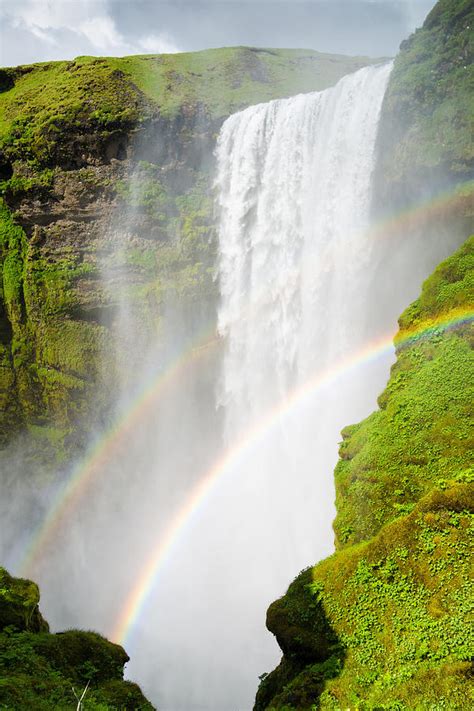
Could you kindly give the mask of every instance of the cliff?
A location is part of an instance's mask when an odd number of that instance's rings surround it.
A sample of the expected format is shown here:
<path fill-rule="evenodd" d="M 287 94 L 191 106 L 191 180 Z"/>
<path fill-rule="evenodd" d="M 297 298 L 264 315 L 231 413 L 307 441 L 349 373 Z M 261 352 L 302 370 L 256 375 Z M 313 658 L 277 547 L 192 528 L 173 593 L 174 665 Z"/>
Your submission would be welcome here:
<path fill-rule="evenodd" d="M 186 55 L 80 59 L 0 70 L 0 445 L 8 462 L 8 445 L 17 441 L 30 464 L 22 473 L 37 476 L 86 442 L 89 432 L 107 419 L 111 392 L 132 372 L 118 372 L 133 347 L 135 364 L 144 345 L 167 327 L 162 316 L 171 300 L 185 315 L 191 338 L 199 315 L 215 319 L 214 248 L 211 175 L 213 144 L 222 121 L 232 112 L 256 102 L 328 86 L 371 60 L 328 56 L 309 51 L 233 48 Z M 365 421 L 345 429 L 336 478 L 338 515 L 335 524 L 337 552 L 329 559 L 301 573 L 285 596 L 270 607 L 267 622 L 284 652 L 281 666 L 262 680 L 255 709 L 471 708 L 467 685 L 472 672 L 466 618 L 470 591 L 467 564 L 472 506 L 469 416 L 470 401 L 465 375 L 472 366 L 472 324 L 462 320 L 473 306 L 472 237 L 426 281 L 420 298 L 401 316 L 395 365 L 378 410 Z M 387 215 L 442 197 L 417 226 L 420 254 L 433 236 L 454 248 L 472 232 L 472 24 L 472 1 L 441 0 L 398 55 L 385 99 L 380 126 L 374 211 Z M 0 641 L 6 680 L 0 702 L 19 708 L 51 708 L 53 703 L 72 704 L 71 690 L 91 680 L 95 702 L 126 708 L 125 693 L 137 704 L 145 703 L 138 691 L 120 680 L 126 653 L 89 632 L 50 636 L 37 609 L 37 590 L 26 582 L 28 605 L 16 612 L 0 598 L 0 611 L 10 609 Z M 120 295 L 125 293 L 139 338 L 130 345 L 119 325 Z M 404 277 L 404 260 L 398 270 L 381 271 L 390 300 Z M 116 666 L 109 677 L 92 652 L 95 644 Z M 378 247 L 383 265 L 394 259 L 391 242 Z M 8 591 L 18 584 L 5 574 L 1 589 Z M 398 231 L 400 243 L 413 237 Z"/>
<path fill-rule="evenodd" d="M 137 354 L 163 325 L 161 318 L 166 302 L 182 309 L 192 331 L 196 313 L 204 313 L 209 321 L 215 320 L 214 243 L 210 170 L 214 143 L 221 123 L 231 113 L 252 103 L 330 86 L 343 75 L 375 60 L 326 55 L 311 51 L 258 49 L 241 47 L 186 54 L 115 58 L 80 57 L 74 60 L 0 70 L 0 262 L 0 448 L 20 436 L 23 460 L 37 473 L 84 444 L 90 431 L 107 420 L 110 394 L 131 371 L 118 373 L 117 363 L 137 362 Z M 126 294 L 134 322 L 134 342 L 129 344 L 118 326 L 120 299 Z"/>
<path fill-rule="evenodd" d="M 474 505 L 472 466 L 472 389 L 468 384 L 473 368 L 474 240 L 472 236 L 457 253 L 440 265 L 423 286 L 421 296 L 401 315 L 396 361 L 386 388 L 379 399 L 380 409 L 359 424 L 345 429 L 336 471 L 337 515 L 335 523 L 337 550 L 333 556 L 300 574 L 283 597 L 268 608 L 267 627 L 274 633 L 284 654 L 281 665 L 262 681 L 254 709 L 412 709 L 433 708 L 465 709 L 471 707 L 472 641 L 469 631 L 469 609 L 473 594 L 470 567 Z"/>
<path fill-rule="evenodd" d="M 284 596 L 269 607 L 266 626 L 275 635 L 284 655 L 278 668 L 262 678 L 255 705 L 256 711 L 303 709 L 463 709 L 472 707 L 472 640 L 468 631 L 472 585 L 470 573 L 474 497 L 472 483 L 472 389 L 469 384 L 473 370 L 474 238 L 465 239 L 473 230 L 473 182 L 472 124 L 474 113 L 472 48 L 473 2 L 439 1 L 420 29 L 401 45 L 386 92 L 379 129 L 373 210 L 383 220 L 379 243 L 375 245 L 380 263 L 380 299 L 401 304 L 409 286 L 405 260 L 410 254 L 412 275 L 417 263 L 426 265 L 437 249 L 448 254 L 463 243 L 424 283 L 421 295 L 401 316 L 395 342 L 397 357 L 386 388 L 379 398 L 379 409 L 362 422 L 345 428 L 335 475 L 337 516 L 335 522 L 336 554 L 299 574 Z"/>
<path fill-rule="evenodd" d="M 87 686 L 84 702 L 86 708 L 101 711 L 109 710 L 152 711 L 153 707 L 145 698 L 136 684 L 123 680 L 123 667 L 129 659 L 122 647 L 111 643 L 96 633 L 72 630 L 52 635 L 39 610 L 39 589 L 33 582 L 12 577 L 0 567 L 0 707 L 19 711 L 59 709 L 63 710 L 77 708 L 77 699 Z"/>
<path fill-rule="evenodd" d="M 401 44 L 400 51 L 395 60 L 392 75 L 385 97 L 378 141 L 380 157 L 376 177 L 376 200 L 381 211 L 388 203 L 398 208 L 413 204 L 434 194 L 451 190 L 456 185 L 472 181 L 474 177 L 474 149 L 472 140 L 474 105 L 474 72 L 473 67 L 474 51 L 473 28 L 474 14 L 471 0 L 440 0 L 428 15 L 422 27 Z M 469 215 L 472 219 L 472 196 Z"/>

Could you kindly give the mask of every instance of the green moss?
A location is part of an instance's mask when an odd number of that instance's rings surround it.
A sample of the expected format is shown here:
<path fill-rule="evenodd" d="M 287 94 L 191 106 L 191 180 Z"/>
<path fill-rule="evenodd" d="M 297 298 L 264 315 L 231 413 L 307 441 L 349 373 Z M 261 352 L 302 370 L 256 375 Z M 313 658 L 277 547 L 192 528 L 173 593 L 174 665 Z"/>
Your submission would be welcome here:
<path fill-rule="evenodd" d="M 54 177 L 54 170 L 50 169 L 46 169 L 39 172 L 28 175 L 15 175 L 8 180 L 0 182 L 0 194 L 4 194 L 7 198 L 32 193 L 36 193 L 47 190 L 53 185 Z"/>
<path fill-rule="evenodd" d="M 10 627 L 14 627 L 19 630 L 36 631 L 45 631 L 49 628 L 41 616 L 38 607 L 40 595 L 37 585 L 31 581 L 12 577 L 2 568 L 0 568 L 0 630 Z"/>
<path fill-rule="evenodd" d="M 339 545 L 345 545 L 369 538 L 387 521 L 411 510 L 418 499 L 443 480 L 453 479 L 469 468 L 473 442 L 469 415 L 472 391 L 466 381 L 466 374 L 473 370 L 472 325 L 459 325 L 454 331 L 431 331 L 428 337 L 400 349 L 387 387 L 379 398 L 380 410 L 358 425 L 344 431 L 340 453 L 341 459 L 335 470 L 338 514 L 334 525 Z M 441 264 L 424 285 L 421 296 L 400 318 L 401 331 L 396 340 L 404 343 L 404 335 L 436 320 L 449 322 L 449 314 L 464 313 L 474 302 L 474 238 L 470 238 L 458 252 Z"/>
<path fill-rule="evenodd" d="M 97 323 L 75 318 L 78 303 L 77 284 L 83 279 L 94 279 L 98 273 L 95 265 L 81 260 L 81 254 L 63 249 L 61 259 L 51 260 L 33 240 L 28 243 L 23 230 L 15 222 L 4 201 L 0 199 L 0 266 L 1 286 L 0 313 L 4 320 L 4 341 L 1 347 L 0 396 L 6 406 L 2 411 L 2 440 L 7 439 L 22 426 L 26 425 L 31 436 L 38 439 L 38 449 L 44 449 L 44 438 L 38 434 L 45 427 L 64 434 L 56 444 L 57 456 L 63 458 L 65 435 L 88 410 L 88 404 L 93 392 L 95 396 L 95 408 L 100 407 L 99 371 L 109 337 L 107 329 Z M 102 403 L 105 408 L 106 397 L 104 393 Z"/>
<path fill-rule="evenodd" d="M 104 145 L 112 136 L 129 129 L 138 120 L 138 106 L 141 98 L 140 93 L 122 74 L 104 60 L 97 59 L 89 62 L 59 62 L 21 67 L 14 71 L 14 86 L 8 91 L 2 93 L 0 100 L 2 111 L 0 125 L 0 142 L 5 158 L 11 161 L 20 159 L 38 166 L 50 166 L 70 160 L 70 142 L 66 136 L 94 136 L 99 145 Z M 87 146 L 88 141 L 86 137 L 83 143 Z"/>
<path fill-rule="evenodd" d="M 380 175 L 379 186 L 385 198 L 399 198 L 415 204 L 426 189 L 426 182 L 437 188 L 446 189 L 446 184 L 460 183 L 471 178 L 474 161 L 474 147 L 472 139 L 474 124 L 474 87 L 473 40 L 474 12 L 471 0 L 440 0 L 427 18 L 423 26 L 401 45 L 385 96 L 379 133 Z"/>
<path fill-rule="evenodd" d="M 472 313 L 473 295 L 472 287 L 474 238 L 470 238 L 455 254 L 440 265 L 424 285 L 420 298 L 402 315 L 397 360 L 380 401 L 381 409 L 359 424 L 345 428 L 336 472 L 337 510 L 335 525 L 339 548 L 333 556 L 300 574 L 283 598 L 270 606 L 266 625 L 275 634 L 284 654 L 282 664 L 262 681 L 255 709 L 357 709 L 371 711 L 378 709 L 451 709 L 460 711 L 473 705 L 471 683 L 473 644 L 469 626 L 474 589 L 470 569 L 474 522 L 471 409 L 473 392 L 468 375 L 473 371 L 472 324 L 458 322 L 458 329 L 431 329 L 423 339 L 406 341 L 403 336 L 454 313 Z"/>
<path fill-rule="evenodd" d="M 56 314 L 70 314 L 77 305 L 77 296 L 75 292 L 76 283 L 83 278 L 97 277 L 99 271 L 95 265 L 79 262 L 80 255 L 74 254 L 67 258 L 57 259 L 53 261 L 43 256 L 40 250 L 31 245 L 30 246 L 24 272 L 24 297 L 30 318 L 43 318 L 52 316 Z"/>
<path fill-rule="evenodd" d="M 89 683 L 84 707 L 97 711 L 152 710 L 152 706 L 145 698 L 137 685 L 123 681 L 123 667 L 129 659 L 123 648 L 108 641 L 97 633 L 72 630 L 63 633 L 49 634 L 47 624 L 38 611 L 39 593 L 38 587 L 31 581 L 14 578 L 0 567 L 0 708 L 5 709 L 46 711 L 50 709 L 71 710 L 77 707 L 73 689 L 80 694 Z"/>
<path fill-rule="evenodd" d="M 2 295 L 6 312 L 10 321 L 17 324 L 23 319 L 23 273 L 24 255 L 26 247 L 26 240 L 23 231 L 14 221 L 4 201 L 0 197 L 0 256 L 2 280 Z"/>

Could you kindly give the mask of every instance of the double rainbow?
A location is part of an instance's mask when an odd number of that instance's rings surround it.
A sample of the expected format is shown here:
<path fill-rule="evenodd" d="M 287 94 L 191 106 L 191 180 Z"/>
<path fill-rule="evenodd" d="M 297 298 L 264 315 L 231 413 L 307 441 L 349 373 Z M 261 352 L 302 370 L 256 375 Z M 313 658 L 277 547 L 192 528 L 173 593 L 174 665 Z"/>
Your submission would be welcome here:
<path fill-rule="evenodd" d="M 197 512 L 219 482 L 237 470 L 240 462 L 250 454 L 255 447 L 277 427 L 281 425 L 285 417 L 304 405 L 320 390 L 331 385 L 341 377 L 389 352 L 393 347 L 393 333 L 372 343 L 324 371 L 318 373 L 292 392 L 240 438 L 208 471 L 193 489 L 186 500 L 176 513 L 170 525 L 157 542 L 136 583 L 126 601 L 115 626 L 111 632 L 111 639 L 125 645 L 131 631 L 139 618 L 156 584 L 163 565 L 171 555 L 174 547 L 190 527 Z M 474 308 L 461 308 L 407 330 L 396 339 L 397 348 L 402 348 L 433 337 L 441 333 L 459 328 L 474 322 Z"/>
<path fill-rule="evenodd" d="M 344 374 L 389 352 L 392 348 L 392 333 L 367 345 L 363 349 L 313 377 L 294 391 L 240 438 L 211 468 L 193 489 L 162 537 L 157 542 L 143 570 L 125 603 L 112 633 L 113 639 L 124 643 L 140 614 L 157 579 L 160 569 L 169 556 L 178 538 L 185 533 L 201 503 L 209 496 L 218 480 L 237 468 L 239 462 L 289 413 L 302 405 L 320 389 L 330 385 Z M 82 497 L 127 436 L 147 414 L 169 387 L 191 367 L 220 343 L 212 330 L 203 335 L 163 369 L 143 389 L 125 414 L 96 442 L 56 494 L 47 515 L 30 539 L 20 565 L 21 572 L 28 574 L 45 553 L 59 528 L 67 519 Z M 438 196 L 423 205 L 414 207 L 372 228 L 375 238 L 391 237 L 399 232 L 414 228 L 430 219 L 436 219 L 461 208 L 472 193 L 474 185 L 471 181 Z M 444 316 L 403 332 L 396 340 L 397 348 L 444 331 L 473 322 L 474 312 L 472 308 L 455 310 Z"/>

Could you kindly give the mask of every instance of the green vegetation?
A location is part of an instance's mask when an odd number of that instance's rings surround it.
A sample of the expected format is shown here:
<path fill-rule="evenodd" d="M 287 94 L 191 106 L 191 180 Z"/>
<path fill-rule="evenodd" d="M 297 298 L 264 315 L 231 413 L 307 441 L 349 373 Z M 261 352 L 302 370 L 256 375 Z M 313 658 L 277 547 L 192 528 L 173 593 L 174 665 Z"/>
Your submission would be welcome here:
<path fill-rule="evenodd" d="M 359 424 L 345 429 L 336 471 L 337 511 L 335 526 L 339 549 L 333 556 L 300 574 L 283 598 L 269 608 L 266 625 L 275 635 L 285 655 L 279 667 L 263 679 L 257 697 L 256 710 L 339 709 L 460 710 L 472 707 L 470 679 L 474 644 L 469 625 L 474 590 L 470 566 L 474 525 L 472 407 L 473 391 L 469 374 L 474 371 L 472 321 L 450 330 L 441 328 L 418 341 L 404 341 L 404 334 L 437 320 L 448 321 L 450 313 L 472 313 L 474 301 L 474 237 L 470 238 L 458 252 L 441 264 L 423 286 L 422 295 L 401 315 L 398 354 L 386 389 L 379 399 L 381 409 Z"/>
<path fill-rule="evenodd" d="M 380 409 L 363 422 L 344 429 L 339 462 L 335 470 L 337 515 L 334 526 L 338 543 L 344 545 L 368 539 L 376 533 L 383 524 L 403 513 L 409 513 L 418 499 L 446 481 L 461 476 L 470 466 L 473 438 L 469 414 L 472 396 L 465 378 L 472 368 L 472 344 L 468 337 L 471 325 L 448 332 L 440 331 L 407 347 L 399 348 L 387 388 L 379 398 Z M 457 253 L 440 265 L 423 286 L 420 298 L 412 304 L 400 318 L 400 332 L 395 340 L 403 343 L 404 334 L 437 320 L 443 321 L 460 308 L 474 304 L 474 238 L 471 237 Z"/>
<path fill-rule="evenodd" d="M 394 65 L 384 102 L 379 138 L 380 163 L 378 167 L 379 175 L 384 178 L 385 186 L 382 198 L 394 197 L 414 203 L 418 200 L 420 190 L 426 189 L 426 182 L 440 189 L 451 183 L 457 183 L 472 179 L 474 164 L 474 144 L 472 140 L 474 125 L 474 10 L 471 0 L 440 0 L 427 17 L 423 27 L 402 44 Z"/>
<path fill-rule="evenodd" d="M 64 257 L 55 261 L 43 256 L 39 246 L 33 241 L 28 242 L 24 231 L 14 220 L 4 201 L 0 198 L 0 284 L 3 307 L 0 311 L 0 364 L 1 440 L 5 443 L 12 431 L 18 431 L 26 424 L 33 439 L 37 436 L 39 449 L 46 447 L 46 457 L 55 460 L 64 456 L 62 444 L 70 433 L 73 426 L 87 411 L 87 403 L 94 391 L 97 407 L 99 364 L 108 340 L 107 330 L 97 323 L 70 318 L 77 305 L 77 285 L 81 280 L 93 277 L 97 269 L 91 264 L 79 261 L 80 255 L 63 250 Z M 54 442 L 49 438 L 47 443 L 42 434 L 46 429 L 55 433 Z"/>
<path fill-rule="evenodd" d="M 96 633 L 73 630 L 51 635 L 39 611 L 39 589 L 33 582 L 12 577 L 0 567 L 0 707 L 4 709 L 48 711 L 53 708 L 62 711 L 71 711 L 77 707 L 74 691 L 80 696 L 85 687 L 89 685 L 84 701 L 84 707 L 95 711 L 153 710 L 152 706 L 145 698 L 137 685 L 123 680 L 123 667 L 129 659 L 122 647 L 111 643 Z"/>
<path fill-rule="evenodd" d="M 127 75 L 145 95 L 160 107 L 160 114 L 173 118 L 187 107 L 201 104 L 210 119 L 222 118 L 248 105 L 298 93 L 324 89 L 336 83 L 342 76 L 377 60 L 361 57 L 354 58 L 341 55 L 327 55 L 310 50 L 292 49 L 273 49 L 242 47 L 232 47 L 198 52 L 156 56 L 128 57 L 108 60 Z"/>
<path fill-rule="evenodd" d="M 13 86 L 0 95 L 0 149 L 7 161 L 23 160 L 39 167 L 69 164 L 72 150 L 89 151 L 95 147 L 104 150 L 109 140 L 130 129 L 137 121 L 140 96 L 136 88 L 117 70 L 108 64 L 107 60 L 91 58 L 74 62 L 58 62 L 28 66 L 4 70 L 13 82 Z"/>
<path fill-rule="evenodd" d="M 107 417 L 108 394 L 113 390 L 116 356 L 124 345 L 115 341 L 113 323 L 121 297 L 128 296 L 132 316 L 144 341 L 163 329 L 161 318 L 165 303 L 178 304 L 190 324 L 197 322 L 194 313 L 213 312 L 216 286 L 213 277 L 215 241 L 209 159 L 221 121 L 233 111 L 259 101 L 327 87 L 347 73 L 375 60 L 319 54 L 310 50 L 262 50 L 240 47 L 186 54 L 113 58 L 78 57 L 73 61 L 51 62 L 0 70 L 0 405 L 0 440 L 3 445 L 24 428 L 42 451 L 48 441 L 45 458 L 54 450 L 61 459 L 65 454 L 65 441 L 80 443 L 85 435 L 77 427 L 94 426 L 94 417 L 84 417 L 91 408 L 100 421 Z M 104 260 L 115 277 L 108 286 L 100 278 Z M 115 221 L 126 226 L 115 234 L 113 250 L 107 236 Z M 58 434 L 56 445 L 40 434 L 50 430 Z"/>
<path fill-rule="evenodd" d="M 38 586 L 34 583 L 28 580 L 14 578 L 4 569 L 0 567 L 0 630 L 12 626 L 17 629 L 35 632 L 48 632 L 48 625 L 43 619 L 38 608 L 40 596 Z"/>
<path fill-rule="evenodd" d="M 79 57 L 73 61 L 53 62 L 0 70 L 5 88 L 0 95 L 0 151 L 8 161 L 21 160 L 40 166 L 70 165 L 71 152 L 104 152 L 112 140 L 123 137 L 141 122 L 158 115 L 170 120 L 179 115 L 201 115 L 206 121 L 223 118 L 246 105 L 301 92 L 323 89 L 333 84 L 344 75 L 376 60 L 322 54 L 310 50 L 258 49 L 240 47 L 181 54 L 116 58 Z"/>

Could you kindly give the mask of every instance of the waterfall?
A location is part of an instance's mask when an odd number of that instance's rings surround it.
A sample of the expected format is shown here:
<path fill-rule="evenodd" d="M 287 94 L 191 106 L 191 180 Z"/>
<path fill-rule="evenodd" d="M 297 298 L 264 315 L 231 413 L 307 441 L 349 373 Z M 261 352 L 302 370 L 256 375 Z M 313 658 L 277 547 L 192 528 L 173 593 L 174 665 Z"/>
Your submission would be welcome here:
<path fill-rule="evenodd" d="M 250 418 L 258 417 L 316 370 L 354 350 L 368 335 L 364 308 L 372 244 L 368 229 L 371 181 L 377 124 L 391 63 L 380 67 L 368 67 L 344 78 L 334 87 L 322 92 L 301 95 L 251 107 L 228 118 L 221 131 L 217 148 L 219 204 L 221 209 L 219 236 L 219 279 L 220 287 L 219 330 L 227 345 L 220 398 L 226 412 L 227 437 L 231 440 Z"/>
<path fill-rule="evenodd" d="M 219 249 L 217 270 L 220 292 L 218 324 L 224 355 L 196 348 L 189 368 L 170 370 L 177 377 L 160 379 L 159 398 L 147 401 L 146 417 L 112 448 L 92 485 L 40 562 L 38 578 L 43 590 L 43 609 L 55 628 L 77 626 L 96 629 L 107 634 L 131 592 L 131 583 L 140 580 L 153 550 L 167 540 L 174 541 L 158 570 L 126 646 L 131 658 L 127 673 L 163 711 L 248 711 L 252 706 L 260 675 L 276 666 L 281 652 L 265 627 L 265 610 L 301 569 L 332 552 L 333 473 L 341 427 L 369 414 L 386 379 L 389 357 L 350 370 L 339 366 L 379 334 L 366 305 L 375 299 L 372 278 L 374 259 L 369 220 L 370 186 L 378 118 L 391 65 L 362 69 L 325 91 L 258 105 L 233 115 L 222 126 L 217 145 L 216 201 L 218 213 Z M 133 318 L 133 303 L 124 295 L 116 339 L 137 345 L 137 380 L 132 395 L 119 393 L 119 404 L 128 403 L 160 362 L 179 364 L 203 325 L 181 313 L 178 304 L 169 304 L 164 327 L 156 343 L 144 342 Z M 107 281 L 113 284 L 121 264 L 118 253 L 111 261 Z M 129 239 L 127 224 L 119 242 Z M 198 504 L 188 502 L 195 491 Z"/>
<path fill-rule="evenodd" d="M 215 502 L 219 544 L 233 567 L 227 574 L 227 618 L 244 615 L 247 624 L 227 622 L 227 638 L 241 645 L 239 709 L 250 707 L 251 680 L 246 688 L 244 666 L 257 672 L 268 671 L 278 654 L 268 638 L 246 637 L 249 618 L 257 627 L 270 600 L 284 592 L 289 581 L 306 565 L 328 555 L 332 549 L 331 523 L 334 516 L 333 470 L 341 427 L 369 414 L 386 377 L 388 361 L 351 370 L 340 366 L 340 377 L 324 389 L 325 373 L 346 360 L 352 364 L 353 355 L 378 335 L 367 314 L 371 291 L 371 259 L 373 247 L 370 225 L 371 184 L 378 120 L 392 64 L 361 69 L 327 90 L 257 105 L 230 116 L 222 127 L 217 144 L 217 199 L 219 214 L 218 276 L 220 289 L 218 330 L 226 345 L 217 401 L 223 411 L 225 444 L 230 447 L 253 431 L 259 432 L 249 454 L 234 472 L 228 495 Z M 232 708 L 222 697 L 215 708 Z"/>

